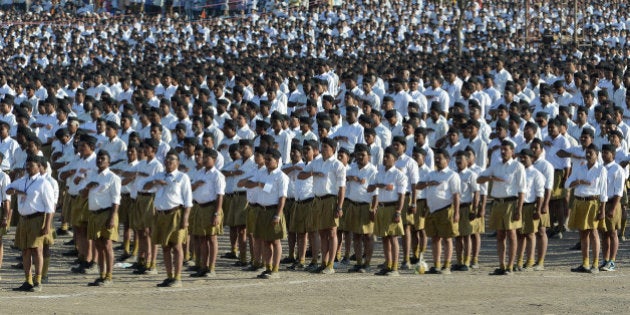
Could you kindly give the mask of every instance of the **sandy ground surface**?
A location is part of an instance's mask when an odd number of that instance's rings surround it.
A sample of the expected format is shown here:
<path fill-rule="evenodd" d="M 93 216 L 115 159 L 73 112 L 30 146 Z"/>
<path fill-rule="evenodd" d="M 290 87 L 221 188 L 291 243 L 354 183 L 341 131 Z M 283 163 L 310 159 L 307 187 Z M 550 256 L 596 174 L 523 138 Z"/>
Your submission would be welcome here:
<path fill-rule="evenodd" d="M 71 247 L 63 244 L 68 238 L 59 238 L 53 249 L 49 284 L 45 285 L 42 293 L 22 293 L 10 291 L 12 287 L 19 286 L 23 280 L 22 272 L 11 268 L 19 252 L 7 248 L 12 242 L 12 235 L 5 237 L 4 244 L 6 249 L 0 284 L 0 314 L 29 313 L 106 313 L 110 314 L 151 313 L 243 313 L 247 314 L 330 313 L 365 313 L 370 314 L 388 312 L 395 314 L 429 313 L 434 314 L 486 314 L 509 313 L 527 314 L 592 313 L 608 313 L 619 314 L 630 313 L 630 272 L 624 268 L 630 254 L 627 243 L 622 243 L 618 258 L 619 270 L 615 272 L 602 272 L 596 275 L 570 273 L 569 268 L 578 265 L 581 260 L 579 252 L 567 249 L 577 241 L 577 233 L 565 233 L 565 239 L 551 239 L 545 272 L 522 272 L 507 276 L 488 276 L 496 266 L 495 242 L 493 238 L 484 237 L 480 269 L 468 272 L 455 272 L 451 275 L 414 275 L 412 271 L 401 271 L 401 277 L 380 277 L 369 274 L 348 274 L 345 268 L 338 268 L 335 275 L 314 275 L 303 272 L 281 271 L 281 279 L 267 280 L 256 279 L 255 275 L 230 266 L 234 260 L 218 259 L 217 278 L 196 280 L 184 273 L 183 288 L 165 289 L 155 287 L 164 277 L 163 264 L 159 265 L 160 275 L 135 277 L 129 269 L 115 269 L 114 286 L 106 288 L 94 288 L 85 286 L 96 277 L 92 275 L 74 275 L 69 272 L 71 259 L 60 255 Z M 377 245 L 373 264 L 383 262 L 381 246 Z M 221 236 L 221 253 L 226 252 L 228 241 L 226 236 Z"/>

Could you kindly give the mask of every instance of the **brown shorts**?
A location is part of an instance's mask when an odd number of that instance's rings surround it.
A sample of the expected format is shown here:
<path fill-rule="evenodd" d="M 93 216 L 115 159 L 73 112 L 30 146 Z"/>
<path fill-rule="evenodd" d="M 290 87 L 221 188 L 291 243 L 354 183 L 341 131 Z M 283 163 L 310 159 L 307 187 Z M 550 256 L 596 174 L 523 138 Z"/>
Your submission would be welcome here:
<path fill-rule="evenodd" d="M 540 219 L 534 219 L 533 215 L 536 211 L 536 203 L 529 204 L 524 204 L 522 211 L 522 226 L 519 230 L 519 234 L 531 234 L 537 232 L 540 225 Z"/>
<path fill-rule="evenodd" d="M 290 212 L 289 226 L 288 231 L 296 233 L 305 233 L 309 231 L 308 227 L 310 223 L 312 209 L 313 199 L 311 198 L 306 200 L 300 201 L 294 201 L 292 208 L 284 212 Z"/>
<path fill-rule="evenodd" d="M 135 199 L 134 201 L 129 194 L 122 194 L 119 208 L 118 215 L 119 223 L 125 226 L 130 226 L 130 222 L 131 222 L 130 218 L 133 212 L 136 205 Z"/>
<path fill-rule="evenodd" d="M 606 205 L 606 212 L 604 222 L 604 224 L 600 225 L 599 230 L 601 231 L 610 232 L 615 231 L 621 229 L 622 212 L 622 208 L 621 203 L 618 203 L 614 210 L 613 217 L 608 217 L 608 213 L 612 207 L 608 202 Z"/>
<path fill-rule="evenodd" d="M 498 230 L 514 230 L 518 229 L 522 227 L 522 220 L 513 221 L 513 215 L 514 211 L 517 211 L 517 201 L 512 201 L 502 202 L 494 201 L 491 212 L 489 225 L 491 229 Z"/>
<path fill-rule="evenodd" d="M 325 196 L 321 198 L 316 197 L 313 205 L 313 214 L 314 226 L 319 230 L 324 230 L 340 226 L 339 225 L 339 218 L 336 218 L 335 215 L 337 211 L 337 196 Z"/>
<path fill-rule="evenodd" d="M 45 224 L 45 216 L 43 213 L 30 217 L 15 215 L 19 217 L 19 222 L 16 231 L 15 244 L 19 249 L 23 250 L 31 248 L 41 248 L 44 244 L 46 236 L 40 235 Z"/>
<path fill-rule="evenodd" d="M 134 230 L 143 230 L 149 228 L 153 228 L 155 211 L 154 206 L 154 195 L 146 195 L 138 194 L 136 201 L 136 206 L 131 219 L 133 226 L 132 226 Z"/>
<path fill-rule="evenodd" d="M 229 222 L 226 222 L 225 225 L 233 227 L 240 226 L 245 226 L 247 219 L 247 213 L 245 207 L 247 203 L 246 194 L 235 194 L 230 195 L 229 210 Z M 226 207 L 224 204 L 224 208 Z"/>
<path fill-rule="evenodd" d="M 84 227 L 87 225 L 88 217 L 88 199 L 80 195 L 77 195 L 72 202 L 71 208 L 72 218 L 72 226 L 80 227 Z"/>
<path fill-rule="evenodd" d="M 570 229 L 582 231 L 586 230 L 597 229 L 604 224 L 603 220 L 598 220 L 597 216 L 599 209 L 601 203 L 597 200 L 578 200 L 576 197 L 572 211 L 570 211 L 570 215 L 568 223 L 568 226 Z"/>
<path fill-rule="evenodd" d="M 394 222 L 398 205 L 390 205 L 388 206 L 379 206 L 376 215 L 374 226 L 374 234 L 380 237 L 403 236 L 404 232 L 403 218 L 401 217 L 398 223 Z"/>
<path fill-rule="evenodd" d="M 427 236 L 431 237 L 450 238 L 455 237 L 459 235 L 459 231 L 458 222 L 453 222 L 454 211 L 454 207 L 452 205 L 448 207 L 440 209 L 440 210 L 430 213 L 426 219 L 425 224 L 425 229 Z"/>
<path fill-rule="evenodd" d="M 114 228 L 108 229 L 107 227 L 111 213 L 111 211 L 102 211 L 98 213 L 94 211 L 89 211 L 88 216 L 88 239 L 95 240 L 102 239 L 116 241 L 118 240 L 118 216 L 115 216 L 114 221 Z"/>
<path fill-rule="evenodd" d="M 195 221 L 190 221 L 190 226 L 191 234 L 195 236 L 208 236 L 223 235 L 223 214 L 220 208 L 218 211 L 216 208 L 216 202 L 214 202 L 209 205 L 202 207 L 198 204 L 196 204 L 192 207 L 195 209 Z M 219 221 L 218 225 L 212 225 L 216 211 L 219 213 Z"/>
<path fill-rule="evenodd" d="M 355 234 L 359 234 L 363 235 L 368 234 L 373 234 L 374 230 L 374 221 L 370 220 L 371 207 L 371 203 L 357 203 L 347 200 L 344 204 L 345 209 L 344 212 L 344 217 L 346 217 L 347 226 L 347 230 Z"/>
<path fill-rule="evenodd" d="M 156 211 L 154 227 L 152 231 L 152 243 L 158 245 L 162 245 L 163 247 L 175 245 L 184 243 L 185 239 L 186 239 L 187 229 L 181 229 L 182 209 L 178 209 L 178 210 L 163 214 L 165 212 L 158 213 Z"/>
<path fill-rule="evenodd" d="M 254 237 L 261 240 L 270 242 L 272 241 L 284 239 L 287 235 L 285 219 L 283 214 L 280 215 L 280 220 L 278 224 L 273 224 L 273 218 L 277 213 L 277 206 L 267 207 L 268 208 L 261 207 L 258 213 L 255 232 Z"/>

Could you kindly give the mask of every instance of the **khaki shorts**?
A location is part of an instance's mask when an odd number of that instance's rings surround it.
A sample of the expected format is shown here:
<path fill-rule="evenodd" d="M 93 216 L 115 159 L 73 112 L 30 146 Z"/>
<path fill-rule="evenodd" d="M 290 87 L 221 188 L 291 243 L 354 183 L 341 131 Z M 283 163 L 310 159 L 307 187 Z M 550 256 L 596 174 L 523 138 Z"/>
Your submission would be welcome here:
<path fill-rule="evenodd" d="M 102 239 L 116 241 L 118 240 L 118 226 L 119 220 L 117 214 L 114 218 L 114 227 L 110 229 L 107 228 L 109 221 L 111 210 L 106 211 L 102 211 L 98 213 L 94 211 L 89 211 L 88 216 L 88 238 L 92 240 L 97 240 Z"/>
<path fill-rule="evenodd" d="M 377 211 L 374 226 L 374 234 L 380 237 L 403 236 L 404 234 L 404 228 L 402 216 L 398 223 L 393 222 L 397 210 L 399 205 L 390 205 L 386 206 L 380 205 Z"/>
<path fill-rule="evenodd" d="M 517 211 L 517 200 L 513 201 L 501 202 L 495 201 L 493 202 L 489 225 L 493 230 L 514 230 L 518 229 L 522 227 L 522 220 L 513 221 L 513 217 L 514 211 Z"/>
<path fill-rule="evenodd" d="M 607 212 L 611 210 L 611 205 L 607 203 L 606 206 L 606 214 L 604 224 L 600 225 L 599 229 L 600 231 L 609 232 L 615 231 L 621 229 L 622 211 L 621 203 L 618 203 L 614 210 L 613 218 L 608 218 Z"/>
<path fill-rule="evenodd" d="M 247 213 L 245 209 L 247 203 L 246 194 L 244 193 L 238 194 L 234 193 L 236 194 L 231 195 L 231 200 L 229 206 L 230 222 L 224 224 L 232 227 L 239 226 L 245 226 L 247 219 Z"/>
<path fill-rule="evenodd" d="M 261 209 L 259 205 L 255 204 L 249 204 L 247 205 L 246 206 L 247 216 L 246 225 L 246 229 L 248 233 L 255 234 L 256 230 L 258 212 L 262 210 Z"/>
<path fill-rule="evenodd" d="M 130 218 L 132 215 L 136 204 L 135 200 L 131 198 L 130 194 L 122 194 L 120 204 L 118 211 L 118 217 L 119 223 L 125 226 L 131 226 L 130 223 L 131 222 Z"/>
<path fill-rule="evenodd" d="M 460 214 L 458 223 L 458 227 L 459 235 L 457 236 L 468 236 L 472 234 L 473 227 L 470 218 L 471 213 L 472 209 L 472 204 L 468 204 L 463 207 L 460 204 Z"/>
<path fill-rule="evenodd" d="M 16 228 L 15 244 L 19 249 L 23 250 L 33 248 L 39 248 L 43 247 L 46 237 L 41 235 L 41 232 L 45 224 L 45 215 L 42 213 L 29 218 L 23 216 L 15 215 L 19 216 L 19 220 L 17 230 Z"/>
<path fill-rule="evenodd" d="M 570 215 L 568 223 L 568 226 L 570 229 L 583 231 L 585 230 L 598 229 L 604 222 L 597 219 L 597 214 L 599 209 L 600 203 L 598 200 L 580 200 L 576 197 L 572 211 L 570 211 Z"/>
<path fill-rule="evenodd" d="M 458 222 L 453 222 L 454 211 L 454 207 L 452 205 L 447 207 L 431 213 L 427 216 L 425 224 L 425 230 L 428 237 L 450 238 L 459 236 L 459 231 Z"/>
<path fill-rule="evenodd" d="M 537 233 L 540 223 L 540 219 L 534 219 L 533 215 L 536 211 L 536 203 L 532 203 L 530 204 L 524 204 L 522 211 L 522 226 L 518 233 L 526 235 L 527 234 Z"/>
<path fill-rule="evenodd" d="M 294 201 L 292 208 L 284 212 L 289 212 L 291 213 L 288 221 L 289 225 L 288 230 L 294 233 L 306 233 L 308 230 L 307 225 L 308 227 L 313 202 L 313 198 L 302 201 Z"/>
<path fill-rule="evenodd" d="M 132 224 L 134 230 L 143 230 L 149 228 L 153 228 L 155 211 L 154 206 L 154 195 L 144 195 L 138 194 L 136 201 L 136 207 L 133 215 L 131 219 Z"/>
<path fill-rule="evenodd" d="M 554 170 L 554 183 L 553 188 L 551 192 L 551 195 L 550 200 L 554 200 L 563 199 L 566 197 L 567 191 L 568 190 L 564 188 L 565 181 L 564 183 L 564 176 L 565 172 L 566 171 L 558 169 Z"/>
<path fill-rule="evenodd" d="M 72 202 L 71 208 L 72 218 L 72 226 L 83 227 L 87 226 L 88 216 L 88 199 L 80 195 L 77 195 Z"/>
<path fill-rule="evenodd" d="M 405 226 L 409 225 L 413 226 L 415 222 L 415 216 L 413 212 L 409 212 L 410 198 L 410 194 L 406 193 L 404 197 L 403 204 L 402 214 L 403 224 Z"/>
<path fill-rule="evenodd" d="M 418 199 L 416 203 L 417 204 L 416 209 L 417 210 L 415 214 L 414 215 L 414 222 L 413 226 L 414 230 L 418 231 L 426 229 L 425 228 L 425 224 L 426 218 L 429 212 L 429 209 L 427 205 L 426 199 Z"/>
<path fill-rule="evenodd" d="M 364 235 L 369 234 L 373 234 L 374 230 L 374 221 L 370 220 L 371 207 L 371 203 L 357 203 L 347 200 L 344 204 L 345 209 L 344 213 L 344 217 L 346 217 L 347 223 L 347 230 L 355 234 Z"/>
<path fill-rule="evenodd" d="M 280 220 L 278 224 L 273 224 L 273 218 L 277 213 L 277 206 L 273 206 L 265 208 L 261 206 L 257 218 L 256 227 L 254 237 L 261 240 L 269 242 L 286 238 L 287 235 L 285 218 L 283 214 L 280 215 Z"/>
<path fill-rule="evenodd" d="M 183 212 L 181 208 L 180 209 L 167 213 L 156 211 L 154 227 L 152 231 L 152 243 L 158 245 L 162 245 L 163 247 L 181 244 L 186 240 L 187 229 L 180 229 Z"/>
<path fill-rule="evenodd" d="M 539 227 L 543 227 L 547 228 L 551 227 L 551 222 L 549 210 L 548 209 L 547 213 L 541 213 Z"/>
<path fill-rule="evenodd" d="M 335 215 L 337 211 L 337 197 L 330 195 L 322 198 L 315 197 L 313 208 L 313 225 L 319 230 L 324 230 L 340 226 L 339 225 L 339 218 L 336 218 Z"/>
<path fill-rule="evenodd" d="M 66 223 L 72 223 L 72 212 L 71 214 L 72 204 L 73 204 L 76 197 L 71 196 L 66 189 L 66 193 L 64 195 L 64 199 L 62 207 L 62 215 Z"/>
<path fill-rule="evenodd" d="M 232 202 L 234 195 L 232 194 L 225 194 L 223 198 L 223 200 L 224 218 L 223 224 L 227 226 L 235 226 L 233 223 L 233 217 L 231 212 Z"/>
<path fill-rule="evenodd" d="M 223 235 L 223 214 L 220 208 L 218 211 L 217 211 L 216 206 L 216 202 L 212 202 L 211 204 L 204 207 L 202 207 L 198 204 L 196 204 L 192 207 L 195 209 L 195 221 L 190 221 L 190 226 L 191 234 L 195 236 L 208 236 Z M 212 225 L 212 221 L 214 220 L 214 213 L 219 211 L 219 225 Z"/>

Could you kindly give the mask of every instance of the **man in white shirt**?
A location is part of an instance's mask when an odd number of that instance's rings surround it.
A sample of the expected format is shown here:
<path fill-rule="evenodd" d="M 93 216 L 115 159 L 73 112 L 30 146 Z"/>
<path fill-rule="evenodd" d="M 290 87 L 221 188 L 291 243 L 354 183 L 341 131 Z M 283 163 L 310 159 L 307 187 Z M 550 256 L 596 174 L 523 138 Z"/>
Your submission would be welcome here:
<path fill-rule="evenodd" d="M 459 224 L 459 235 L 455 240 L 455 247 L 458 263 L 452 267 L 453 271 L 468 271 L 470 264 L 472 246 L 471 235 L 473 231 L 473 221 L 476 217 L 475 209 L 477 204 L 479 203 L 480 185 L 476 182 L 478 174 L 468 168 L 469 161 L 465 151 L 461 150 L 451 155 L 455 158 L 455 162 L 458 174 L 460 178 L 460 212 L 458 226 Z"/>
<path fill-rule="evenodd" d="M 519 245 L 518 257 L 516 270 L 534 270 L 534 260 L 536 249 L 536 238 L 535 234 L 539 229 L 545 193 L 545 177 L 533 166 L 534 152 L 530 149 L 521 149 L 519 155 L 520 161 L 525 168 L 526 178 L 526 191 L 524 199 L 522 219 L 523 223 L 523 227 L 518 231 Z M 525 249 L 529 249 L 526 262 L 524 262 Z"/>
<path fill-rule="evenodd" d="M 619 242 L 617 232 L 621 227 L 622 211 L 621 200 L 624 193 L 626 179 L 625 170 L 615 161 L 616 149 L 614 145 L 607 144 L 602 147 L 602 157 L 604 165 L 607 171 L 607 189 L 608 201 L 606 204 L 606 213 L 604 221 L 604 225 L 600 225 L 599 229 L 602 233 L 603 241 L 602 240 L 603 250 L 603 262 L 599 269 L 603 271 L 616 271 L 616 266 L 615 262 L 618 250 Z"/>
<path fill-rule="evenodd" d="M 158 244 L 162 246 L 167 278 L 157 287 L 181 287 L 181 273 L 184 255 L 182 246 L 186 238 L 186 230 L 189 224 L 189 215 L 192 205 L 192 192 L 190 180 L 187 174 L 178 171 L 179 159 L 176 151 L 172 150 L 167 153 L 165 159 L 164 172 L 157 173 L 146 181 L 143 187 L 146 191 L 157 187 L 154 200 L 156 217 L 151 237 L 154 244 Z"/>
<path fill-rule="evenodd" d="M 343 214 L 343 202 L 345 197 L 346 181 L 346 170 L 342 163 L 336 159 L 334 155 L 337 147 L 337 142 L 329 138 L 321 138 L 321 150 L 322 158 L 315 160 L 305 167 L 304 171 L 299 174 L 297 178 L 303 180 L 313 176 L 313 190 L 315 194 L 315 201 L 313 205 L 314 218 L 317 218 L 316 225 L 320 235 L 322 256 L 322 263 L 320 267 L 314 271 L 315 273 L 332 274 L 335 272 L 333 266 L 336 253 L 337 241 L 337 228 L 339 219 Z"/>
<path fill-rule="evenodd" d="M 40 170 L 37 157 L 31 155 L 27 158 L 26 169 L 27 174 L 23 177 L 8 185 L 6 192 L 9 195 L 15 195 L 18 200 L 18 210 L 20 217 L 20 221 L 18 225 L 18 233 L 15 240 L 16 246 L 22 250 L 22 259 L 25 277 L 25 282 L 19 287 L 12 289 L 15 291 L 38 292 L 42 291 L 41 281 L 41 277 L 44 259 L 43 258 L 43 250 L 44 240 L 51 232 L 51 224 L 55 208 L 54 192 L 51 184 L 40 175 Z M 33 268 L 37 278 L 33 279 L 32 272 Z M 31 258 L 35 255 L 35 259 Z"/>
<path fill-rule="evenodd" d="M 96 157 L 97 170 L 93 171 L 88 174 L 89 180 L 83 181 L 81 192 L 84 196 L 88 198 L 88 236 L 94 243 L 97 253 L 99 256 L 98 262 L 100 275 L 101 276 L 88 285 L 92 286 L 110 286 L 113 284 L 112 279 L 114 256 L 112 242 L 118 240 L 118 210 L 121 198 L 121 178 L 109 170 L 110 160 L 110 156 L 108 152 L 104 150 L 100 150 Z"/>
<path fill-rule="evenodd" d="M 421 190 L 425 190 L 429 212 L 425 222 L 425 228 L 427 235 L 432 238 L 433 258 L 433 266 L 426 273 L 433 274 L 451 274 L 452 238 L 459 235 L 458 225 L 460 214 L 460 203 L 461 181 L 459 175 L 454 171 L 448 167 L 450 160 L 447 150 L 441 149 L 437 149 L 434 155 L 436 170 L 431 172 L 428 177 L 417 185 L 417 189 Z M 441 259 L 442 251 L 442 240 L 444 240 L 444 265 Z"/>
<path fill-rule="evenodd" d="M 598 149 L 593 143 L 586 148 L 586 163 L 578 165 L 574 168 L 571 174 L 565 184 L 565 189 L 574 188 L 574 205 L 569 218 L 569 228 L 575 230 L 579 230 L 582 256 L 582 265 L 571 269 L 572 272 L 589 273 L 598 273 L 600 245 L 599 237 L 597 230 L 603 222 L 605 215 L 606 204 L 608 200 L 607 181 L 607 171 L 604 165 L 597 162 L 599 153 Z M 592 244 L 593 251 L 593 262 L 591 266 L 589 256 L 589 250 Z"/>
<path fill-rule="evenodd" d="M 513 158 L 514 148 L 514 143 L 508 140 L 501 141 L 500 152 L 501 160 L 493 164 L 487 169 L 481 173 L 477 180 L 478 184 L 483 184 L 487 182 L 493 182 L 492 190 L 490 194 L 494 199 L 490 220 L 490 227 L 497 231 L 497 248 L 500 266 L 490 275 L 510 275 L 513 270 L 516 256 L 517 244 L 517 239 L 516 230 L 522 227 L 522 208 L 526 186 L 525 175 L 525 167 Z M 509 251 L 507 255 L 508 260 L 506 265 L 506 239 L 509 240 Z"/>
<path fill-rule="evenodd" d="M 200 249 L 196 251 L 202 256 L 199 258 L 200 264 L 198 271 L 190 276 L 192 277 L 211 277 L 216 275 L 215 268 L 218 251 L 218 235 L 223 234 L 223 198 L 225 194 L 226 182 L 225 176 L 215 167 L 215 162 L 217 158 L 218 154 L 214 149 L 208 148 L 203 149 L 203 163 L 204 167 L 203 171 L 197 172 L 191 185 L 193 200 L 193 206 L 196 207 L 194 220 L 191 233 L 195 239 L 195 245 Z"/>

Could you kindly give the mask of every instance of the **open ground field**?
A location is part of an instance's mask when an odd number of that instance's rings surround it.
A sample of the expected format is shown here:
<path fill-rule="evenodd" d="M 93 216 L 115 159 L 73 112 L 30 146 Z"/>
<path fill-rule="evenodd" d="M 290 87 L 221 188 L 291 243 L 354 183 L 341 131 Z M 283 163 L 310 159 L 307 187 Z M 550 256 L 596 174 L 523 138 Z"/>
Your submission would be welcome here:
<path fill-rule="evenodd" d="M 255 275 L 230 266 L 233 260 L 219 259 L 216 279 L 194 280 L 183 274 L 184 287 L 177 289 L 162 289 L 155 286 L 165 277 L 162 263 L 157 276 L 134 276 L 129 269 L 115 269 L 114 286 L 107 288 L 94 288 L 85 286 L 96 277 L 92 275 L 74 275 L 69 272 L 71 258 L 61 257 L 61 253 L 71 247 L 63 244 L 68 238 L 60 238 L 54 247 L 49 282 L 41 293 L 18 293 L 10 291 L 24 280 L 22 272 L 9 267 L 16 262 L 17 251 L 7 248 L 13 238 L 11 234 L 4 241 L 6 250 L 0 285 L 0 312 L 5 314 L 28 313 L 91 313 L 95 314 L 166 313 L 245 313 L 249 314 L 322 313 L 379 313 L 406 314 L 417 313 L 444 314 L 486 314 L 509 313 L 525 314 L 592 313 L 608 313 L 619 314 L 630 313 L 630 271 L 624 268 L 630 256 L 627 243 L 622 243 L 618 260 L 620 267 L 616 272 L 602 272 L 596 275 L 571 273 L 569 269 L 581 261 L 579 252 L 567 249 L 577 241 L 577 233 L 565 233 L 565 239 L 551 239 L 546 264 L 547 271 L 515 273 L 511 276 L 488 276 L 496 266 L 495 242 L 492 238 L 484 238 L 480 269 L 469 272 L 455 272 L 451 275 L 414 275 L 412 271 L 402 271 L 399 278 L 380 277 L 369 274 L 349 274 L 341 267 L 335 275 L 314 275 L 303 272 L 282 271 L 280 280 L 256 280 Z M 382 262 L 381 246 L 377 245 L 374 265 Z M 220 253 L 227 251 L 228 238 L 222 235 Z"/>

